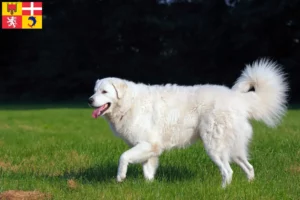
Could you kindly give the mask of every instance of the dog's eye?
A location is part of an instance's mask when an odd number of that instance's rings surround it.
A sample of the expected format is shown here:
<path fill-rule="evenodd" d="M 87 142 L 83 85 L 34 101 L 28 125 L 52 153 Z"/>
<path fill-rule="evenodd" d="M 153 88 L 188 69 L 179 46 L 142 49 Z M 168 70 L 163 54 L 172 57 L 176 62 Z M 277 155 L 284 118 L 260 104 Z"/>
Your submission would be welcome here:
<path fill-rule="evenodd" d="M 103 89 L 102 94 L 106 94 L 108 92 L 104 90 Z"/>

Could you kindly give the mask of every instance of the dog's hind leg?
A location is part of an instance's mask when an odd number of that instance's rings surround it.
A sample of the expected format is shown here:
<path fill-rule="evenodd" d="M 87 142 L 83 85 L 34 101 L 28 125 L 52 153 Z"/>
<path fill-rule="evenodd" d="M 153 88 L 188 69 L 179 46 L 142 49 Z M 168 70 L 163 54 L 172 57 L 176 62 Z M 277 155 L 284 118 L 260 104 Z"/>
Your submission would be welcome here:
<path fill-rule="evenodd" d="M 252 135 L 252 128 L 249 122 L 242 123 L 240 122 L 238 127 L 239 137 L 238 137 L 232 150 L 232 160 L 239 166 L 240 166 L 247 176 L 248 180 L 251 181 L 253 180 L 255 175 L 253 166 L 248 162 L 248 144 Z"/>
<path fill-rule="evenodd" d="M 249 163 L 246 156 L 238 156 L 233 159 L 233 160 L 236 164 L 240 166 L 246 174 L 249 181 L 252 181 L 254 178 L 255 177 L 254 170 L 253 166 Z"/>
<path fill-rule="evenodd" d="M 149 181 L 153 180 L 157 169 L 159 164 L 159 158 L 157 157 L 152 157 L 147 160 L 147 161 L 143 163 L 143 170 L 145 179 L 149 180 Z"/>
<path fill-rule="evenodd" d="M 159 156 L 162 151 L 161 150 L 157 145 L 146 142 L 141 142 L 137 144 L 137 145 L 123 153 L 120 158 L 119 163 L 117 178 L 117 182 L 122 182 L 126 177 L 127 170 L 129 162 L 130 163 L 143 163 L 149 160 L 150 158 Z"/>
<path fill-rule="evenodd" d="M 218 167 L 221 173 L 222 177 L 222 187 L 224 188 L 231 183 L 233 171 L 232 170 L 229 163 L 229 155 L 227 150 L 225 147 L 221 149 L 219 148 L 213 148 L 216 147 L 220 147 L 219 143 L 218 145 L 218 140 L 213 140 L 215 139 L 208 141 L 207 140 L 203 140 L 205 148 L 208 154 L 212 160 Z"/>
<path fill-rule="evenodd" d="M 222 187 L 224 188 L 231 183 L 232 177 L 233 172 L 231 168 L 228 160 L 224 159 L 221 155 L 215 154 L 211 152 L 209 152 L 210 157 L 212 160 L 218 167 L 221 173 L 222 177 Z"/>
<path fill-rule="evenodd" d="M 224 159 L 222 159 L 228 174 L 228 177 L 226 181 L 226 184 L 230 184 L 232 180 L 233 171 L 230 165 L 228 156 L 224 157 L 222 158 Z"/>
<path fill-rule="evenodd" d="M 233 142 L 233 136 L 231 128 L 226 125 L 231 124 L 225 120 L 228 118 L 220 116 L 217 117 L 212 114 L 205 117 L 201 122 L 199 127 L 200 133 L 201 138 L 204 144 L 206 151 L 212 160 L 218 167 L 221 173 L 222 177 L 222 187 L 224 188 L 231 183 L 232 177 L 233 172 L 230 166 L 230 148 Z"/>

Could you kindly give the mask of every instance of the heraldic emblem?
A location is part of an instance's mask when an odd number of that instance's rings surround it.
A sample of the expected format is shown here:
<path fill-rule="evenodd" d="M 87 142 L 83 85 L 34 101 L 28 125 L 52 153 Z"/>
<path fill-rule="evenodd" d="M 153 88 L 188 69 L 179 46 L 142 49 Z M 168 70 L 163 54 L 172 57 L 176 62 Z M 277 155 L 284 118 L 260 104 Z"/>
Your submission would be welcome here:
<path fill-rule="evenodd" d="M 2 2 L 2 29 L 42 29 L 42 2 Z"/>

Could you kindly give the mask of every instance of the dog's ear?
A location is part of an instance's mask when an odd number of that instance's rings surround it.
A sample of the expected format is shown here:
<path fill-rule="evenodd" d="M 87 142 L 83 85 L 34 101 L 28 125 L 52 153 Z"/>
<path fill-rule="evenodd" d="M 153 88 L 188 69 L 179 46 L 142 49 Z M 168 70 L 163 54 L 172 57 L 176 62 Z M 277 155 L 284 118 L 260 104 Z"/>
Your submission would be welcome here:
<path fill-rule="evenodd" d="M 121 80 L 117 80 L 119 81 L 112 81 L 112 85 L 114 88 L 116 92 L 118 99 L 121 99 L 124 95 L 125 92 L 127 88 L 127 84 L 123 81 Z"/>

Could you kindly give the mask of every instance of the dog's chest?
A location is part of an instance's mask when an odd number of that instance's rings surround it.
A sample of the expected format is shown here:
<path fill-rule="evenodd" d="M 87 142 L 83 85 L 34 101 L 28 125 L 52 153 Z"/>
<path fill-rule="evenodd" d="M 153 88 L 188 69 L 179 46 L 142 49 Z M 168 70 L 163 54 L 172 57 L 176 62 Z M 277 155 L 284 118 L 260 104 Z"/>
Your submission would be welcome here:
<path fill-rule="evenodd" d="M 128 117 L 124 117 L 119 122 L 115 123 L 110 122 L 110 126 L 112 130 L 116 136 L 121 138 L 131 145 L 135 145 L 137 143 L 142 140 L 145 140 L 144 136 L 146 135 L 147 130 L 146 126 L 144 126 L 147 122 L 142 123 L 138 118 L 131 118 L 129 121 Z"/>

